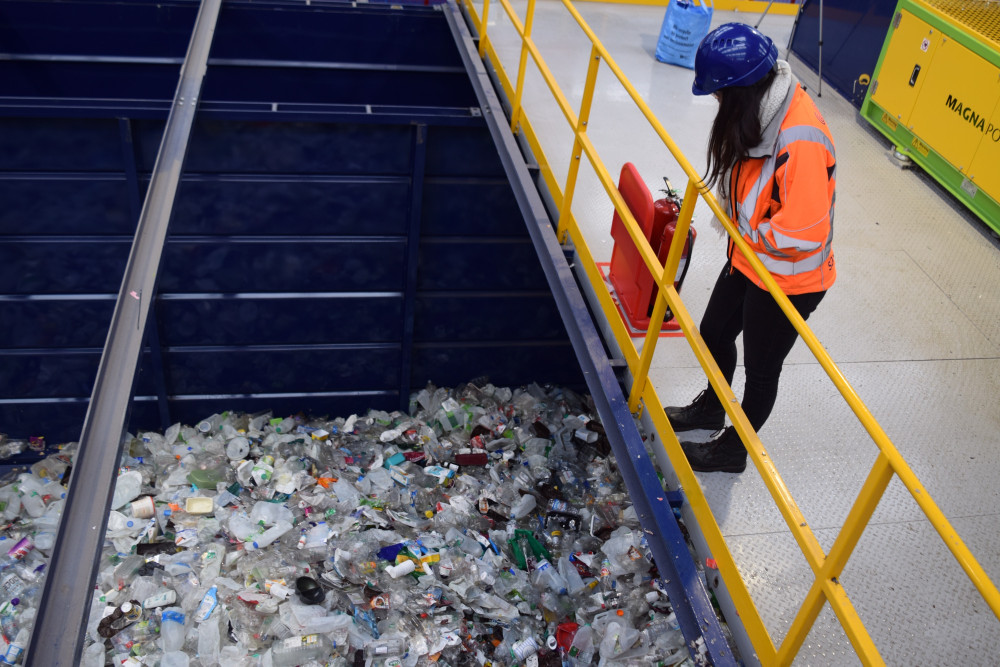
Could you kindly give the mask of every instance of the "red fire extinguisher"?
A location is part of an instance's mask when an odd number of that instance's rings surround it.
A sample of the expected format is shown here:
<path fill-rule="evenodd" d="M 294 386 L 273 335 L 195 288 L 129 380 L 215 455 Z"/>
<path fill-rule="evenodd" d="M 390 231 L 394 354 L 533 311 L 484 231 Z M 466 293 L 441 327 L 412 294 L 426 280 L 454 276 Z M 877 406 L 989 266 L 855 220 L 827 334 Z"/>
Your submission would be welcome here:
<path fill-rule="evenodd" d="M 661 263 L 665 263 L 675 234 L 681 203 L 681 199 L 677 190 L 673 188 L 668 178 L 664 177 L 666 189 L 661 191 L 665 193 L 664 197 L 654 201 L 654 215 L 650 238 L 650 244 L 656 252 Z M 675 288 L 680 291 L 690 263 L 690 256 L 696 236 L 696 232 L 693 227 L 689 227 L 678 269 L 679 274 L 675 281 Z M 651 316 L 658 290 L 655 285 L 650 299 L 647 315 Z M 673 317 L 668 307 L 664 322 L 669 322 Z M 667 328 L 677 328 L 675 325 Z"/>

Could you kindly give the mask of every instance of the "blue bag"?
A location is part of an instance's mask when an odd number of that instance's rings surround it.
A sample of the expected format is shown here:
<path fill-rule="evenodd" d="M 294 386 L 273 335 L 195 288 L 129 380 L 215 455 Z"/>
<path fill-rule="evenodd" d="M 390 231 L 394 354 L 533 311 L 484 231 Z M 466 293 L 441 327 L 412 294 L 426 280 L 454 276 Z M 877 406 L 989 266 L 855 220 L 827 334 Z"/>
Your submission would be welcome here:
<path fill-rule="evenodd" d="M 683 66 L 693 70 L 698 46 L 709 30 L 713 12 L 712 7 L 706 4 L 698 5 L 689 0 L 670 0 L 662 25 L 655 54 L 657 61 Z"/>

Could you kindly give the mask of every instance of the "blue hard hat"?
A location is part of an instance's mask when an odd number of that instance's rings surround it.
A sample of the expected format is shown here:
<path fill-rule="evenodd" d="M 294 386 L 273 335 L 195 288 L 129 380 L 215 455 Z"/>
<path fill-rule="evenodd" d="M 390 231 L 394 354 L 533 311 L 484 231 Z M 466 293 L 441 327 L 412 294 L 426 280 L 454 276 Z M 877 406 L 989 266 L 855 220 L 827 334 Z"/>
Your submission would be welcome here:
<path fill-rule="evenodd" d="M 778 51 L 772 40 L 751 26 L 740 23 L 726 23 L 709 32 L 699 45 L 695 60 L 695 76 L 691 91 L 696 95 L 707 95 L 729 86 L 750 86 L 765 77 L 777 61 Z"/>

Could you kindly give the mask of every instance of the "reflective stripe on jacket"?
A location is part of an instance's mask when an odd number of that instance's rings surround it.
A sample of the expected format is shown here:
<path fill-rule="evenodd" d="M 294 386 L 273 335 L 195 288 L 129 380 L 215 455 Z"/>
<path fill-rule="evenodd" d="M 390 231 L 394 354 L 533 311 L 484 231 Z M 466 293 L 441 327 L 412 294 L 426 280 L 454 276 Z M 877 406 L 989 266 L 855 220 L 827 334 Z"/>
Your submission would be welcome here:
<path fill-rule="evenodd" d="M 744 238 L 786 295 L 823 291 L 834 284 L 836 275 L 832 244 L 836 172 L 835 149 L 830 131 L 814 103 L 796 81 L 787 112 L 781 121 L 775 145 L 760 157 L 749 157 L 733 169 L 734 182 L 730 200 L 736 202 L 734 220 Z M 764 286 L 742 254 L 730 247 L 732 265 L 759 286 Z"/>

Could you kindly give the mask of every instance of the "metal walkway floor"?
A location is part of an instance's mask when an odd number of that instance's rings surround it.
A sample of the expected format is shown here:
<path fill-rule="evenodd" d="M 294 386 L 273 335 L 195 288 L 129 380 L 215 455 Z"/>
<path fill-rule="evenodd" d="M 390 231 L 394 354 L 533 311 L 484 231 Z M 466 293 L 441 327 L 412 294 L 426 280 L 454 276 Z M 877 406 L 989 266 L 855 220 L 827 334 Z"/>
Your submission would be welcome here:
<path fill-rule="evenodd" d="M 839 279 L 808 323 L 994 582 L 1000 582 L 1000 301 L 1000 244 L 985 226 L 919 170 L 900 170 L 888 157 L 889 143 L 860 119 L 857 109 L 826 84 L 818 98 L 816 73 L 791 56 L 792 69 L 807 86 L 832 129 L 839 162 L 835 246 Z M 1000 665 L 1000 625 L 899 481 L 894 479 L 840 579 L 886 661 L 889 665 Z M 876 457 L 878 451 L 801 340 L 787 360 L 775 412 L 759 434 L 824 549 L 828 550 Z M 807 565 L 753 466 L 742 475 L 700 474 L 699 480 L 775 644 L 783 639 L 812 581 Z M 716 107 L 714 99 L 691 96 L 692 71 L 656 62 L 653 57 L 664 8 L 582 2 L 576 7 L 697 169 L 704 169 L 706 141 Z M 683 190 L 684 175 L 603 65 L 588 132 L 614 175 L 627 160 L 636 164 L 654 195 L 667 175 Z M 533 33 L 543 56 L 575 109 L 579 107 L 590 44 L 560 2 L 539 0 Z M 529 65 L 524 106 L 558 179 L 565 177 L 573 140 L 538 72 Z M 699 236 L 681 297 L 698 321 L 725 256 L 725 241 L 710 228 L 711 213 L 702 202 L 693 217 Z M 687 404 L 706 384 L 701 370 L 682 338 L 660 342 L 650 374 L 664 404 Z M 573 208 L 597 261 L 610 261 L 612 209 L 589 165 L 582 165 Z M 797 659 L 795 665 L 852 665 L 859 661 L 830 608 L 823 610 Z M 508 72 L 516 72 L 520 44 L 498 4 L 489 13 L 489 32 Z M 760 25 L 786 55 L 794 18 L 768 15 Z M 734 19 L 754 24 L 760 15 L 716 11 L 713 26 Z M 733 385 L 737 396 L 742 396 L 742 367 Z M 514 3 L 523 18 L 525 3 Z"/>

